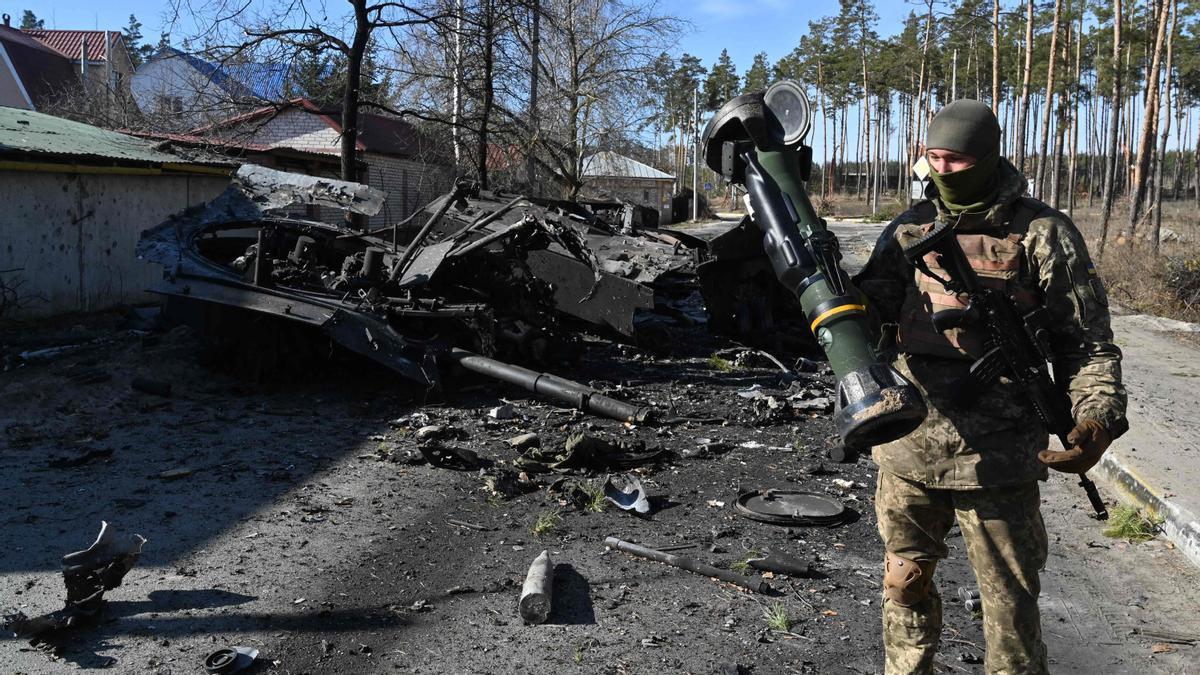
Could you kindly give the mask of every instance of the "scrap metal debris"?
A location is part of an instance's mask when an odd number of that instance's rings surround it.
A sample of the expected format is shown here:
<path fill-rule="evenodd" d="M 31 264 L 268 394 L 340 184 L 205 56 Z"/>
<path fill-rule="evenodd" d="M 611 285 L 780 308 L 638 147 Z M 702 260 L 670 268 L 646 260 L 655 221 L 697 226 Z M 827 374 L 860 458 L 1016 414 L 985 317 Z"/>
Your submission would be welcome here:
<path fill-rule="evenodd" d="M 727 582 L 757 593 L 766 593 L 771 591 L 770 587 L 766 582 L 753 579 L 727 569 L 722 569 L 700 562 L 688 557 L 680 556 L 648 548 L 612 537 L 607 537 L 604 542 L 607 547 L 683 569 L 687 571 Z"/>
<path fill-rule="evenodd" d="M 142 259 L 163 266 L 164 279 L 150 290 L 168 296 L 168 313 L 212 336 L 258 348 L 252 363 L 257 368 L 286 350 L 262 348 L 281 324 L 314 329 L 335 344 L 385 366 L 410 381 L 434 390 L 441 387 L 440 362 L 496 377 L 593 413 L 640 422 L 650 414 L 648 407 L 622 404 L 578 383 L 491 359 L 499 354 L 531 363 L 559 362 L 574 351 L 575 335 L 560 324 L 583 300 L 605 308 L 622 304 L 621 298 L 604 289 L 621 278 L 605 272 L 585 232 L 600 222 L 596 215 L 578 204 L 520 197 L 503 201 L 465 181 L 427 207 L 428 218 L 416 234 L 401 230 L 401 224 L 370 232 L 357 232 L 344 223 L 329 223 L 295 217 L 295 208 L 329 207 L 355 214 L 374 215 L 382 203 L 382 193 L 360 184 L 288 173 L 248 165 L 239 170 L 229 188 L 211 202 L 183 212 L 143 233 L 136 250 Z M 570 262 L 569 286 L 582 292 L 567 304 L 558 297 L 564 292 L 563 277 L 538 273 L 537 269 L 563 269 Z M 554 256 L 554 264 L 534 263 L 535 253 Z M 271 326 L 258 320 L 265 316 L 279 321 Z"/>
<path fill-rule="evenodd" d="M 526 624 L 540 624 L 545 622 L 550 615 L 552 604 L 553 578 L 553 567 L 548 551 L 544 550 L 535 558 L 528 571 L 524 582 L 518 604 L 519 613 Z"/>
<path fill-rule="evenodd" d="M 62 558 L 63 574 L 67 595 L 64 609 L 29 619 L 19 612 L 5 621 L 6 627 L 21 636 L 29 639 L 31 644 L 37 644 L 49 638 L 53 633 L 85 624 L 97 620 L 103 608 L 103 596 L 105 592 L 119 586 L 125 575 L 135 564 L 147 540 L 139 534 L 120 534 L 106 522 L 102 520 L 100 531 L 94 543 L 87 549 L 67 554 Z"/>
<path fill-rule="evenodd" d="M 749 558 L 745 561 L 749 567 L 758 570 L 798 577 L 810 577 L 813 571 L 810 563 L 791 555 L 779 552 L 768 552 L 764 555 Z"/>
<path fill-rule="evenodd" d="M 530 447 L 516 461 L 517 466 L 538 472 L 551 471 L 590 470 L 599 471 L 618 469 L 629 469 L 654 463 L 666 457 L 667 451 L 661 448 L 646 449 L 644 441 L 633 439 L 620 439 L 584 432 L 576 432 L 569 435 L 561 449 L 544 448 L 539 445 Z"/>
<path fill-rule="evenodd" d="M 773 524 L 786 525 L 834 525 L 845 521 L 846 510 L 843 504 L 837 500 L 815 493 L 793 490 L 765 489 L 747 491 L 740 494 L 735 504 L 735 509 L 738 514 L 750 519 Z"/>
<path fill-rule="evenodd" d="M 224 647 L 213 651 L 206 655 L 203 666 L 206 672 L 211 675 L 227 675 L 238 672 L 247 668 L 254 663 L 259 653 L 258 649 L 251 647 L 238 646 L 234 647 Z"/>
<path fill-rule="evenodd" d="M 611 475 L 606 478 L 603 487 L 606 500 L 626 511 L 633 511 L 638 514 L 644 515 L 649 513 L 651 508 L 647 493 L 639 478 L 631 474 L 625 474 L 615 479 Z"/>

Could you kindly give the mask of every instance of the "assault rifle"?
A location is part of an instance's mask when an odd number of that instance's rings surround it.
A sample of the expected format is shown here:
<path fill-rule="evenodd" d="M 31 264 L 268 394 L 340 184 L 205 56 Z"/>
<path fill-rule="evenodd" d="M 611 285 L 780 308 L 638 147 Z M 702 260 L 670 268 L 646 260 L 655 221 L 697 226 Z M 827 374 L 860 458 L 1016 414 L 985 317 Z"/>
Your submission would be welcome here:
<path fill-rule="evenodd" d="M 1055 359 L 1048 342 L 1049 316 L 1043 307 L 1022 315 L 1012 299 L 1002 291 L 983 286 L 967 259 L 956 237 L 953 224 L 940 219 L 926 235 L 904 247 L 904 254 L 910 264 L 941 283 L 948 292 L 966 296 L 968 301 L 965 309 L 949 309 L 935 312 L 932 317 L 935 330 L 942 331 L 969 323 L 984 329 L 986 352 L 970 366 L 968 376 L 958 384 L 956 400 L 968 402 L 1001 376 L 1007 376 L 1022 388 L 1048 430 L 1059 438 L 1064 447 L 1071 447 L 1066 438 L 1075 425 L 1066 394 L 1052 379 L 1047 363 Z M 1081 472 L 1079 485 L 1084 489 L 1099 520 L 1107 520 L 1108 513 L 1095 485 L 1085 474 Z M 938 256 L 938 265 L 949 277 L 944 278 L 932 272 L 924 257 L 931 252 Z"/>

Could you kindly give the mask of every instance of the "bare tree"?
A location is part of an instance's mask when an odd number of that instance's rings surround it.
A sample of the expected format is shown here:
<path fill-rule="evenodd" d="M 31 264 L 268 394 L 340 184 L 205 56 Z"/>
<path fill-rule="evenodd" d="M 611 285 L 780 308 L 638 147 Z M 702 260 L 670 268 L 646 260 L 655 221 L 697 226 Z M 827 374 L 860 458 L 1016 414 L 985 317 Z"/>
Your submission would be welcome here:
<path fill-rule="evenodd" d="M 1147 82 L 1141 130 L 1138 139 L 1137 154 L 1132 181 L 1130 211 L 1127 229 L 1120 234 L 1122 238 L 1135 236 L 1141 217 L 1147 189 L 1151 157 L 1155 146 L 1154 142 L 1159 102 L 1159 74 L 1161 70 L 1162 51 L 1166 35 L 1168 3 L 1164 0 L 1155 0 L 1154 8 L 1155 24 L 1157 28 L 1151 61 L 1146 77 Z"/>
<path fill-rule="evenodd" d="M 1047 77 L 1044 113 L 1042 119 L 1039 154 L 1033 189 L 1034 197 L 1043 198 L 1044 181 L 1048 164 L 1048 141 L 1050 130 L 1050 123 L 1054 100 L 1055 72 L 1055 65 L 1058 59 L 1058 38 L 1062 0 L 1055 0 L 1050 47 L 1047 70 Z"/>
<path fill-rule="evenodd" d="M 382 0 L 347 0 L 350 7 L 348 14 L 331 17 L 327 6 L 314 0 L 297 0 L 284 4 L 269 4 L 252 0 L 234 5 L 224 0 L 179 0 L 178 14 L 186 9 L 192 13 L 197 24 L 207 28 L 193 39 L 209 44 L 207 52 L 219 56 L 223 62 L 243 60 L 274 61 L 295 59 L 301 54 L 333 54 L 339 56 L 345 69 L 344 85 L 341 97 L 340 175 L 343 180 L 356 180 L 360 109 L 364 108 L 395 112 L 388 101 L 362 97 L 364 67 L 369 45 L 374 38 L 389 37 L 395 39 L 397 32 L 415 25 L 427 24 L 452 18 L 452 13 L 428 9 L 402 1 Z"/>
<path fill-rule="evenodd" d="M 1167 143 L 1171 128 L 1171 90 L 1175 35 L 1178 21 L 1178 0 L 1170 0 L 1167 9 L 1171 18 L 1166 40 L 1167 53 L 1165 65 L 1165 79 L 1162 91 L 1166 103 L 1158 107 L 1158 114 L 1165 112 L 1160 144 L 1154 164 L 1153 197 L 1153 223 L 1150 239 L 1153 252 L 1157 254 L 1159 249 L 1162 217 L 1163 171 L 1167 150 Z"/>
<path fill-rule="evenodd" d="M 1122 0 L 1113 0 L 1112 80 L 1111 117 L 1102 191 L 1101 230 L 1097 251 L 1098 258 L 1103 258 L 1116 187 L 1116 177 L 1121 105 L 1121 56 Z"/>
<path fill-rule="evenodd" d="M 1027 130 L 1032 65 L 1034 9 L 1033 0 L 1027 0 L 1026 12 L 1025 51 L 1020 105 L 1014 141 L 1016 146 L 1014 163 L 1018 170 L 1023 170 L 1025 155 L 1025 142 Z"/>
<path fill-rule="evenodd" d="M 993 39 L 992 50 L 993 54 L 992 73 L 992 109 L 994 114 L 999 115 L 1000 89 L 1000 0 L 993 0 L 993 19 L 992 23 L 993 31 Z"/>

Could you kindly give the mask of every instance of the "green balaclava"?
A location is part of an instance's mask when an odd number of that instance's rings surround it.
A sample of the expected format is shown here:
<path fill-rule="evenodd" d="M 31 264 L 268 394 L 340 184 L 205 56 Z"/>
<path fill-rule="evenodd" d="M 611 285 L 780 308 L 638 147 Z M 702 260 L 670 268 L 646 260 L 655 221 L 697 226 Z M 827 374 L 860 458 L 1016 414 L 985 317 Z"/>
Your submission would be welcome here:
<path fill-rule="evenodd" d="M 952 214 L 983 211 L 995 200 L 1001 186 L 998 169 L 1001 131 L 997 118 L 988 106 L 976 100 L 961 99 L 944 106 L 935 116 L 929 125 L 926 145 L 927 149 L 944 149 L 973 156 L 978 160 L 973 166 L 957 171 L 941 174 L 931 169 L 931 178 L 937 188 L 942 202 Z"/>

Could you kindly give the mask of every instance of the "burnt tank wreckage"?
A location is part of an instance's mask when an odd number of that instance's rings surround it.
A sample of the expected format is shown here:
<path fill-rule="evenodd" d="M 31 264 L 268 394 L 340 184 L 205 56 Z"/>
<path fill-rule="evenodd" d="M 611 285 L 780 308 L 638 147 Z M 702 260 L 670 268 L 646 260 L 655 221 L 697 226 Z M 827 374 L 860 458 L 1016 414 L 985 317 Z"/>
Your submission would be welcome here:
<path fill-rule="evenodd" d="M 136 250 L 142 259 L 163 266 L 163 279 L 149 290 L 167 296 L 167 313 L 207 334 L 240 342 L 256 367 L 268 367 L 278 353 L 314 348 L 313 334 L 382 365 L 419 386 L 437 390 L 449 365 L 494 377 L 592 413 L 625 420 L 646 420 L 652 409 L 610 399 L 584 385 L 507 362 L 543 368 L 569 362 L 577 349 L 580 330 L 650 345 L 662 344 L 671 331 L 692 329 L 699 324 L 746 338 L 804 332 L 771 330 L 773 322 L 793 314 L 794 299 L 778 291 L 755 229 L 745 222 L 710 243 L 679 231 L 646 228 L 640 223 L 657 220 L 635 206 L 609 202 L 572 202 L 487 192 L 464 180 L 403 223 L 365 232 L 349 221 L 379 213 L 385 196 L 365 185 L 244 165 L 223 194 L 144 232 Z M 314 205 L 346 213 L 341 224 L 298 218 Z"/>

